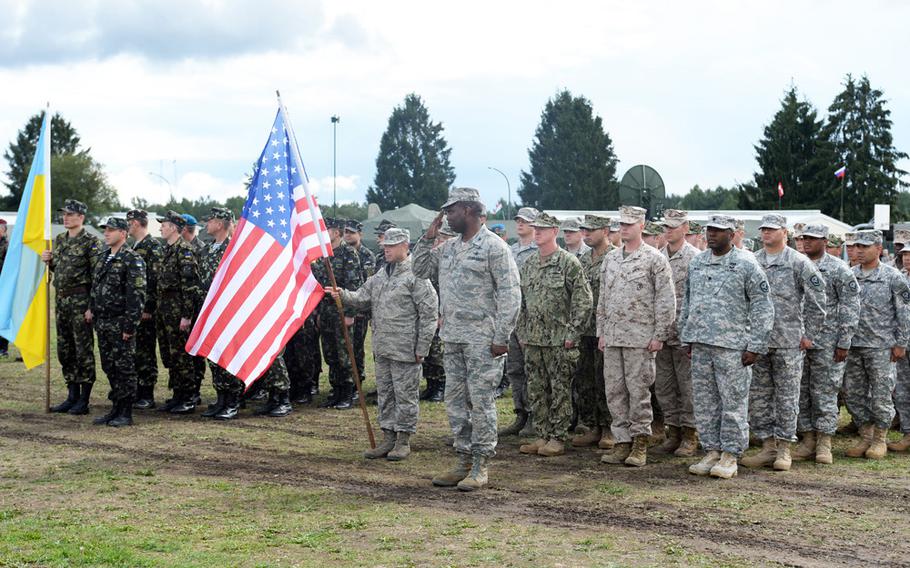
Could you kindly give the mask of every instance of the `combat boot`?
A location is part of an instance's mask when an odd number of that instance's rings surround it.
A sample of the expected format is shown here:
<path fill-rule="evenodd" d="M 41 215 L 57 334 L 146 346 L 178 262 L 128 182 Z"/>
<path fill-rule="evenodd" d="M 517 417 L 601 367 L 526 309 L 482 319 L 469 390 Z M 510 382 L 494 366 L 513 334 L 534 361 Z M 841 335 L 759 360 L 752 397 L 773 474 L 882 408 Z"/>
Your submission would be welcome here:
<path fill-rule="evenodd" d="M 429 400 L 433 393 L 435 389 L 435 379 L 427 379 L 426 381 L 427 385 L 426 389 L 419 393 L 418 400 L 421 401 L 425 401 Z"/>
<path fill-rule="evenodd" d="M 84 415 L 89 413 L 89 404 L 91 392 L 93 388 L 93 383 L 82 383 L 80 386 L 79 397 L 76 402 L 67 412 L 72 415 Z"/>
<path fill-rule="evenodd" d="M 547 444 L 547 439 L 539 438 L 534 441 L 528 444 L 524 444 L 519 447 L 519 451 L 523 454 L 534 455 L 538 455 L 539 450 Z"/>
<path fill-rule="evenodd" d="M 354 408 L 354 402 L 356 395 L 356 390 L 353 385 L 346 385 L 340 389 L 339 399 L 332 407 L 333 409 L 344 410 L 348 410 Z"/>
<path fill-rule="evenodd" d="M 340 398 L 339 396 L 340 392 L 340 389 L 333 389 L 328 398 L 317 406 L 320 408 L 330 408 L 339 402 Z"/>
<path fill-rule="evenodd" d="M 79 397 L 80 391 L 79 383 L 67 383 L 68 395 L 66 399 L 61 403 L 50 408 L 50 412 L 61 413 L 68 412 L 76 403 Z"/>
<path fill-rule="evenodd" d="M 458 452 L 457 455 L 458 462 L 448 471 L 442 474 L 435 476 L 432 480 L 432 485 L 440 487 L 453 487 L 466 478 L 471 471 L 472 465 L 472 455 Z"/>
<path fill-rule="evenodd" d="M 266 402 L 260 409 L 256 411 L 256 414 L 262 416 L 269 415 L 279 404 L 279 392 L 270 390 L 268 393 L 268 398 Z"/>
<path fill-rule="evenodd" d="M 892 442 L 887 444 L 888 450 L 895 452 L 904 452 L 910 450 L 910 433 L 904 433 L 902 439 L 896 442 Z"/>
<path fill-rule="evenodd" d="M 435 381 L 435 385 L 431 394 L 427 400 L 430 402 L 434 402 L 436 403 L 444 401 L 445 383 L 441 381 Z"/>
<path fill-rule="evenodd" d="M 180 391 L 174 390 L 172 398 L 166 400 L 164 404 L 160 407 L 158 409 L 159 412 L 170 412 L 172 409 L 181 404 L 182 400 L 182 395 Z"/>
<path fill-rule="evenodd" d="M 831 435 L 819 432 L 817 435 L 815 454 L 815 462 L 821 464 L 833 464 L 832 445 Z"/>
<path fill-rule="evenodd" d="M 533 418 L 533 413 L 529 411 L 527 413 L 527 420 L 525 424 L 519 433 L 519 436 L 524 437 L 531 437 L 536 435 L 536 431 L 534 427 Z"/>
<path fill-rule="evenodd" d="M 152 385 L 143 386 L 137 387 L 137 399 L 133 404 L 133 408 L 141 410 L 145 410 L 154 409 L 156 405 L 154 399 L 154 386 Z"/>
<path fill-rule="evenodd" d="M 119 402 L 114 401 L 111 408 L 109 412 L 105 414 L 94 419 L 92 423 L 96 425 L 104 425 L 118 415 L 120 411 Z"/>
<path fill-rule="evenodd" d="M 286 416 L 292 412 L 293 408 L 290 402 L 289 395 L 287 391 L 276 393 L 276 405 L 266 414 L 271 417 L 282 417 Z"/>
<path fill-rule="evenodd" d="M 553 457 L 563 455 L 565 452 L 565 446 L 564 442 L 556 439 L 550 439 L 544 446 L 539 448 L 537 454 L 546 457 Z"/>
<path fill-rule="evenodd" d="M 670 454 L 675 452 L 682 442 L 680 428 L 676 426 L 668 426 L 664 442 L 655 447 L 653 451 L 658 454 Z"/>
<path fill-rule="evenodd" d="M 398 432 L 393 449 L 387 454 L 386 459 L 389 461 L 401 461 L 407 458 L 411 452 L 409 442 L 410 433 L 406 432 Z"/>
<path fill-rule="evenodd" d="M 845 451 L 845 456 L 855 458 L 864 457 L 865 453 L 871 445 L 872 441 L 872 432 L 873 428 L 871 424 L 865 424 L 859 428 L 859 432 L 860 438 L 856 445 L 849 448 Z"/>
<path fill-rule="evenodd" d="M 739 462 L 744 466 L 750 468 L 756 468 L 772 466 L 777 456 L 776 440 L 772 437 L 762 440 L 762 449 L 757 453 L 751 456 L 743 457 Z"/>
<path fill-rule="evenodd" d="M 113 427 L 121 427 L 133 425 L 132 414 L 132 404 L 130 400 L 120 401 L 119 406 L 120 410 L 117 416 L 110 420 L 106 425 Z"/>
<path fill-rule="evenodd" d="M 217 391 L 217 398 L 214 404 L 210 405 L 208 409 L 201 414 L 201 416 L 209 418 L 214 416 L 222 411 L 224 407 L 226 400 L 226 393 L 222 391 Z"/>
<path fill-rule="evenodd" d="M 721 454 L 718 450 L 710 450 L 700 462 L 691 465 L 688 470 L 692 474 L 700 476 L 708 476 L 711 472 L 713 467 L 720 461 Z"/>
<path fill-rule="evenodd" d="M 602 434 L 600 427 L 595 427 L 587 430 L 585 433 L 574 436 L 571 441 L 571 445 L 574 447 L 587 447 L 595 445 L 600 441 Z"/>
<path fill-rule="evenodd" d="M 601 462 L 609 464 L 623 464 L 630 454 L 632 448 L 632 444 L 628 442 L 621 443 L 616 443 L 611 451 L 605 454 L 601 458 Z"/>
<path fill-rule="evenodd" d="M 638 436 L 633 439 L 631 451 L 624 464 L 628 466 L 639 467 L 646 465 L 647 461 L 648 436 Z"/>
<path fill-rule="evenodd" d="M 726 479 L 730 479 L 737 476 L 738 471 L 737 460 L 734 455 L 726 452 L 722 452 L 720 459 L 711 469 L 710 472 L 710 476 Z"/>
<path fill-rule="evenodd" d="M 598 443 L 598 448 L 609 450 L 613 448 L 615 444 L 615 441 L 611 430 L 609 426 L 608 426 L 603 429 L 603 433 L 599 442 Z"/>
<path fill-rule="evenodd" d="M 461 491 L 469 492 L 477 490 L 486 486 L 488 482 L 488 457 L 478 454 L 474 454 L 473 459 L 472 467 L 468 475 L 457 484 L 457 488 Z"/>
<path fill-rule="evenodd" d="M 791 467 L 792 462 L 790 446 L 791 444 L 789 441 L 777 439 L 776 442 L 776 456 L 773 465 L 773 469 L 777 471 L 789 471 Z"/>
<path fill-rule="evenodd" d="M 678 457 L 694 457 L 698 451 L 698 437 L 697 432 L 694 428 L 682 427 L 682 438 L 679 447 L 675 450 L 674 455 Z"/>
<path fill-rule="evenodd" d="M 654 445 L 661 444 L 666 438 L 665 425 L 662 418 L 658 420 L 653 420 L 651 424 L 651 431 L 652 433 L 647 439 L 649 445 Z"/>
<path fill-rule="evenodd" d="M 363 457 L 367 459 L 375 459 L 385 457 L 392 450 L 396 443 L 396 433 L 392 430 L 382 429 L 384 437 L 381 443 L 375 448 L 363 452 Z"/>
<path fill-rule="evenodd" d="M 528 421 L 528 413 L 523 410 L 517 409 L 515 411 L 515 419 L 512 424 L 498 432 L 499 437 L 519 435 L 518 434 Z"/>
<path fill-rule="evenodd" d="M 871 444 L 864 454 L 867 459 L 883 459 L 887 454 L 888 449 L 887 444 L 887 437 L 888 429 L 875 427 L 872 434 Z"/>
<path fill-rule="evenodd" d="M 240 394 L 236 393 L 226 393 L 225 403 L 223 409 L 217 414 L 212 417 L 216 420 L 227 420 L 235 418 L 239 411 L 241 403 Z"/>
<path fill-rule="evenodd" d="M 176 393 L 175 396 L 178 400 L 177 404 L 171 408 L 169 412 L 173 414 L 190 414 L 194 412 L 196 408 L 196 404 L 194 401 L 194 395 L 193 391 L 180 391 L 179 396 Z"/>
<path fill-rule="evenodd" d="M 803 436 L 792 453 L 792 461 L 804 461 L 810 459 L 815 455 L 817 442 L 814 431 L 803 432 Z"/>

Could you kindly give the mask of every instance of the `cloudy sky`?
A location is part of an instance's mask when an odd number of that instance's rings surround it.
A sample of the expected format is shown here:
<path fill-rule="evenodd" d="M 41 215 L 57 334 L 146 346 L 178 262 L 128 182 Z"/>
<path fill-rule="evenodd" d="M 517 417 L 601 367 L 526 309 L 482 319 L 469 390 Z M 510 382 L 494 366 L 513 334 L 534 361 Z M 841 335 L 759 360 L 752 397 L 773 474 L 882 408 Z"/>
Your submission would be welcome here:
<path fill-rule="evenodd" d="M 890 101 L 896 146 L 910 151 L 910 93 L 906 57 L 910 50 L 910 4 L 898 2 L 536 2 L 480 2 L 265 0 L 250 2 L 218 0 L 0 0 L 0 145 L 5 148 L 25 122 L 48 101 L 76 127 L 126 202 L 135 195 L 163 202 L 171 190 L 178 196 L 222 198 L 243 193 L 242 177 L 261 152 L 276 110 L 275 88 L 283 92 L 312 182 L 324 204 L 332 200 L 332 114 L 338 114 L 338 201 L 362 201 L 374 175 L 376 153 L 391 110 L 411 91 L 423 96 L 433 119 L 443 123 L 459 185 L 477 186 L 489 203 L 506 195 L 505 181 L 488 166 L 504 170 L 512 184 L 513 200 L 543 104 L 562 87 L 587 97 L 603 120 L 620 159 L 620 174 L 633 164 L 646 163 L 660 171 L 670 193 L 683 193 L 696 183 L 703 187 L 749 180 L 755 167 L 753 146 L 791 82 L 822 111 L 828 107 L 846 74 L 867 75 Z"/>

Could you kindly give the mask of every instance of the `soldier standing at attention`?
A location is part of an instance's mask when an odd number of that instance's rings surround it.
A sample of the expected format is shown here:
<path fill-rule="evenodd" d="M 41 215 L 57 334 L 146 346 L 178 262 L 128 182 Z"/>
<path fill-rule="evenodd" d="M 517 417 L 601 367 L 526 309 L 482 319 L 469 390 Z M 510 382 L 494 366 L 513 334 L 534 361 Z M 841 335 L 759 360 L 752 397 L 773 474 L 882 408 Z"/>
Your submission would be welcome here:
<path fill-rule="evenodd" d="M 597 347 L 595 305 L 600 289 L 600 270 L 605 255 L 613 249 L 607 237 L 610 224 L 610 218 L 595 215 L 586 215 L 581 226 L 585 242 L 591 248 L 581 256 L 580 261 L 592 294 L 592 308 L 589 314 L 588 321 L 583 331 L 579 349 L 579 362 L 575 377 L 575 389 L 578 395 L 577 400 L 579 419 L 588 429 L 585 433 L 575 436 L 571 442 L 574 447 L 583 447 L 595 445 L 602 449 L 612 449 L 614 442 L 610 429 L 611 419 L 606 399 L 603 370 L 603 356 Z"/>
<path fill-rule="evenodd" d="M 860 288 L 861 304 L 859 322 L 852 342 L 845 372 L 847 404 L 860 428 L 860 442 L 846 451 L 848 457 L 865 457 L 871 459 L 882 459 L 887 453 L 887 434 L 895 413 L 892 396 L 895 385 L 896 362 L 906 356 L 906 347 L 910 338 L 910 290 L 906 279 L 896 269 L 881 262 L 882 234 L 877 230 L 864 230 L 856 232 L 855 245 L 859 265 L 852 268 Z"/>
<path fill-rule="evenodd" d="M 0 271 L 2 269 L 8 249 L 9 241 L 7 235 L 7 223 L 5 219 L 0 219 Z M 4 358 L 8 356 L 8 340 L 4 337 L 0 337 L 0 358 Z"/>
<path fill-rule="evenodd" d="M 833 234 L 829 234 L 826 244 L 826 252 L 830 255 L 843 261 L 843 239 Z"/>
<path fill-rule="evenodd" d="M 53 273 L 54 284 L 56 291 L 55 312 L 58 356 L 68 391 L 68 397 L 62 403 L 51 408 L 52 412 L 67 412 L 71 414 L 88 414 L 90 395 L 95 379 L 94 337 L 90 321 L 90 306 L 92 278 L 101 249 L 99 240 L 87 232 L 83 226 L 87 209 L 85 203 L 68 198 L 60 210 L 66 231 L 55 238 L 53 251 L 42 251 L 42 259 Z"/>
<path fill-rule="evenodd" d="M 145 300 L 135 338 L 135 370 L 137 378 L 137 392 L 133 408 L 144 410 L 155 408 L 154 391 L 158 376 L 157 335 L 155 317 L 158 299 L 157 288 L 158 274 L 163 256 L 161 244 L 148 233 L 148 214 L 145 210 L 134 209 L 126 214 L 129 235 L 135 240 L 132 248 L 143 260 L 145 267 Z"/>
<path fill-rule="evenodd" d="M 346 244 L 352 247 L 358 254 L 361 266 L 361 278 L 364 282 L 375 273 L 376 263 L 376 255 L 366 247 L 362 245 L 362 234 L 363 226 L 361 222 L 352 219 L 345 221 L 343 237 Z M 364 345 L 370 318 L 370 311 L 358 313 L 355 317 L 352 339 L 357 367 L 362 378 L 364 377 Z"/>
<path fill-rule="evenodd" d="M 580 226 L 580 219 L 572 217 L 562 222 L 560 226 L 563 232 L 563 237 L 565 244 L 565 250 L 578 257 L 579 257 L 591 248 L 584 243 L 583 236 Z"/>
<path fill-rule="evenodd" d="M 521 301 L 518 271 L 507 244 L 482 224 L 481 217 L 485 210 L 478 191 L 472 188 L 452 188 L 440 212 L 414 248 L 412 270 L 417 278 L 438 277 L 440 288 L 441 338 L 444 343 L 444 358 L 446 374 L 446 409 L 453 435 L 458 462 L 450 471 L 433 477 L 433 485 L 447 487 L 456 486 L 463 491 L 472 491 L 488 485 L 488 462 L 495 453 L 497 441 L 495 390 L 501 378 L 503 359 L 508 352 L 508 342 L 516 321 Z M 444 216 L 460 238 L 453 238 L 434 249 L 435 240 Z"/>
<path fill-rule="evenodd" d="M 444 365 L 443 345 L 439 335 L 438 321 L 437 326 L 429 351 L 422 364 L 422 373 L 428 387 L 420 396 L 420 400 L 426 400 L 430 402 L 444 402 L 444 396 L 446 379 Z M 434 247 L 438 247 L 451 238 L 458 235 L 449 227 L 444 218 L 443 223 L 438 232 Z M 439 293 L 438 275 L 429 279 L 438 297 Z"/>
<path fill-rule="evenodd" d="M 611 221 L 608 233 L 608 237 L 612 247 L 616 248 L 620 247 L 622 243 L 621 239 L 620 230 L 620 224 L 618 220 L 614 219 Z"/>
<path fill-rule="evenodd" d="M 810 349 L 806 350 L 800 389 L 797 431 L 803 437 L 791 455 L 794 461 L 802 461 L 813 457 L 817 463 L 832 464 L 831 438 L 835 433 L 839 416 L 837 396 L 843 380 L 845 363 L 859 318 L 860 303 L 858 283 L 852 271 L 844 261 L 825 253 L 829 229 L 824 225 L 809 224 L 803 228 L 797 240 L 802 242 L 803 251 L 817 267 L 823 278 L 826 288 L 826 321 Z"/>
<path fill-rule="evenodd" d="M 383 270 L 369 278 L 363 286 L 354 292 L 342 289 L 326 288 L 333 296 L 340 295 L 345 304 L 358 309 L 373 309 L 373 348 L 378 396 L 379 422 L 385 438 L 376 448 L 364 452 L 364 458 L 371 459 L 384 457 L 391 461 L 401 461 L 410 455 L 409 439 L 416 431 L 419 412 L 418 398 L 421 366 L 437 328 L 438 298 L 429 280 L 415 277 L 409 252 L 410 232 L 404 229 L 392 228 L 387 231 L 382 245 L 386 262 Z"/>
<path fill-rule="evenodd" d="M 896 381 L 893 398 L 896 412 L 900 422 L 901 440 L 886 445 L 890 451 L 903 452 L 910 450 L 910 357 L 906 352 L 896 363 Z M 910 273 L 910 247 L 905 246 L 902 250 L 900 255 L 902 270 L 902 275 L 907 280 Z"/>
<path fill-rule="evenodd" d="M 759 354 L 766 352 L 768 340 L 774 321 L 774 306 L 770 299 L 768 280 L 753 255 L 731 245 L 736 223 L 732 217 L 713 214 L 707 223 L 707 245 L 709 250 L 699 254 L 690 263 L 678 327 L 681 341 L 690 347 L 694 413 L 700 440 L 707 455 L 699 462 L 690 466 L 690 474 L 730 479 L 737 474 L 737 459 L 748 446 L 748 412 L 751 369 Z"/>
<path fill-rule="evenodd" d="M 755 363 L 750 391 L 749 418 L 750 428 L 762 443 L 761 451 L 740 461 L 744 466 L 754 468 L 771 466 L 778 471 L 789 471 L 792 459 L 790 451 L 791 443 L 795 442 L 804 351 L 813 348 L 821 333 L 825 320 L 825 282 L 816 265 L 804 255 L 786 246 L 787 232 L 786 217 L 776 214 L 764 215 L 760 228 L 763 248 L 755 254 L 756 260 L 766 274 L 774 307 L 774 324 L 769 341 L 767 354 L 760 354 Z"/>
<path fill-rule="evenodd" d="M 193 215 L 185 213 L 181 215 L 187 223 L 181 231 L 181 236 L 192 248 L 196 257 L 197 266 L 201 267 L 204 259 L 206 248 L 205 243 L 197 235 L 198 221 Z M 206 357 L 193 357 L 193 364 L 195 384 L 194 401 L 197 405 L 201 403 L 200 391 L 201 385 L 204 381 L 206 362 Z M 204 294 L 200 297 L 196 311 L 201 310 Z"/>
<path fill-rule="evenodd" d="M 525 357 L 525 368 L 528 379 L 528 390 L 537 440 L 519 447 L 521 453 L 551 457 L 564 454 L 569 425 L 572 417 L 572 385 L 579 358 L 578 345 L 593 308 L 591 291 L 580 262 L 573 253 L 561 249 L 555 241 L 561 225 L 556 218 L 542 211 L 532 223 L 537 250 L 523 265 L 520 271 L 522 302 L 515 333 L 521 343 Z"/>
<path fill-rule="evenodd" d="M 853 232 L 848 232 L 844 234 L 844 244 L 845 246 L 848 264 L 851 268 L 860 264 L 855 245 L 855 241 L 857 233 Z"/>
<path fill-rule="evenodd" d="M 128 225 L 126 219 L 110 218 L 102 227 L 108 248 L 96 266 L 92 286 L 90 317 L 97 333 L 102 367 L 110 382 L 111 390 L 108 397 L 112 402 L 112 409 L 107 414 L 94 419 L 93 424 L 119 427 L 132 425 L 132 405 L 136 396 L 137 382 L 135 367 L 136 334 L 145 303 L 146 275 L 145 264 L 138 253 L 126 246 Z"/>
<path fill-rule="evenodd" d="M 374 272 L 378 272 L 383 267 L 385 263 L 384 255 L 382 249 L 382 244 L 385 231 L 390 228 L 397 228 L 396 224 L 383 218 L 374 230 L 378 246 L 378 252 L 375 256 L 375 263 Z"/>
<path fill-rule="evenodd" d="M 168 388 L 173 390 L 173 397 L 158 410 L 179 414 L 192 413 L 195 409 L 196 377 L 194 373 L 194 357 L 185 351 L 185 346 L 200 304 L 201 286 L 196 255 L 191 245 L 180 237 L 186 221 L 181 215 L 169 210 L 166 216 L 156 218 L 161 224 L 161 234 L 166 242 L 158 280 L 158 308 L 156 319 L 159 347 L 169 372 Z"/>
<path fill-rule="evenodd" d="M 603 463 L 622 464 L 639 467 L 646 464 L 647 442 L 651 434 L 652 410 L 650 389 L 655 379 L 655 356 L 668 338 L 676 314 L 675 297 L 671 268 L 666 256 L 641 240 L 646 210 L 640 207 L 622 206 L 620 210 L 621 235 L 623 246 L 606 254 L 601 270 L 601 286 L 597 309 L 597 326 L 598 346 L 604 353 L 604 371 L 607 401 L 613 419 L 612 430 L 616 444 L 611 452 L 602 457 Z"/>

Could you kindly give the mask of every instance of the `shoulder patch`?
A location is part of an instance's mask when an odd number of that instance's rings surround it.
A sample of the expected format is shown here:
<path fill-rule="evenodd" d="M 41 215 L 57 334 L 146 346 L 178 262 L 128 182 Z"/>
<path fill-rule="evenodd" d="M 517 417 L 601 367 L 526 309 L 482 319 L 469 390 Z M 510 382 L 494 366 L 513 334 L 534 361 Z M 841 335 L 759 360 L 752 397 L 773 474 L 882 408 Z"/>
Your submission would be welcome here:
<path fill-rule="evenodd" d="M 910 303 L 910 291 L 904 290 L 906 291 L 901 292 L 900 295 L 904 302 L 906 303 Z"/>
<path fill-rule="evenodd" d="M 760 290 L 765 293 L 769 292 L 769 285 L 767 281 L 762 281 L 760 284 Z"/>
<path fill-rule="evenodd" d="M 858 290 L 858 284 L 855 279 L 852 279 L 848 284 L 848 289 L 852 292 L 857 292 Z"/>
<path fill-rule="evenodd" d="M 809 282 L 813 287 L 820 288 L 822 287 L 822 283 L 821 279 L 817 274 L 813 274 L 810 278 Z"/>

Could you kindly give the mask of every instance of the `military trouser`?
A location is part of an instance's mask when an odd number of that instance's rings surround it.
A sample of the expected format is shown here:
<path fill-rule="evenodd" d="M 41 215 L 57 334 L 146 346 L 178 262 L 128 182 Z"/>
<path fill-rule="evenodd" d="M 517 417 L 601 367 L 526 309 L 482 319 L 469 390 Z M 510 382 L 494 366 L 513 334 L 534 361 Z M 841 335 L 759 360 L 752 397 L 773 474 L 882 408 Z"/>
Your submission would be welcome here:
<path fill-rule="evenodd" d="M 664 423 L 669 426 L 695 428 L 693 404 L 691 369 L 691 363 L 684 347 L 665 345 L 655 356 L 655 393 L 663 413 Z"/>
<path fill-rule="evenodd" d="M 342 327 L 343 323 L 334 304 L 324 304 L 320 306 L 319 325 L 319 333 L 324 357 L 329 367 L 329 382 L 336 391 L 350 387 L 353 388 L 352 367 L 345 343 Z"/>
<path fill-rule="evenodd" d="M 896 378 L 893 399 L 895 410 L 900 420 L 900 431 L 903 433 L 910 433 L 910 356 L 906 355 L 896 363 Z"/>
<path fill-rule="evenodd" d="M 885 429 L 890 428 L 894 413 L 892 394 L 895 384 L 896 366 L 891 361 L 891 348 L 855 348 L 850 348 L 845 372 L 846 394 L 849 407 L 858 425 L 872 424 L 877 427 Z"/>
<path fill-rule="evenodd" d="M 364 372 L 365 368 L 364 364 L 365 358 L 364 346 L 370 319 L 367 315 L 359 315 L 355 317 L 353 326 L 351 328 L 351 337 L 355 359 L 358 371 L 362 381 L 365 377 Z"/>
<path fill-rule="evenodd" d="M 800 389 L 797 432 L 818 432 L 832 435 L 836 432 L 839 413 L 837 398 L 846 364 L 845 362 L 834 362 L 834 348 L 809 349 L 805 353 Z"/>
<path fill-rule="evenodd" d="M 572 417 L 572 383 L 578 365 L 579 353 L 577 348 L 567 349 L 563 346 L 548 346 L 524 345 L 524 353 L 528 395 L 535 427 L 538 438 L 565 441 L 568 435 L 568 430 Z"/>
<path fill-rule="evenodd" d="M 191 329 L 181 330 L 179 326 L 181 319 L 180 306 L 176 303 L 167 302 L 167 298 L 161 298 L 156 315 L 156 324 L 158 335 L 159 348 L 167 364 L 169 377 L 168 388 L 176 392 L 194 392 L 196 385 L 194 373 L 194 361 L 195 357 L 186 352 L 185 347 Z"/>
<path fill-rule="evenodd" d="M 603 355 L 597 347 L 598 339 L 594 337 L 582 337 L 579 352 L 579 361 L 575 377 L 579 418 L 582 423 L 591 428 L 610 428 L 611 418 L 607 403 L 603 367 Z"/>
<path fill-rule="evenodd" d="M 283 355 L 279 354 L 261 378 L 263 382 L 263 386 L 271 392 L 277 392 L 281 393 L 288 392 L 290 388 L 290 381 L 286 365 L 284 360 Z"/>
<path fill-rule="evenodd" d="M 692 347 L 691 372 L 694 414 L 700 442 L 705 451 L 723 451 L 739 457 L 748 446 L 749 428 L 748 418 L 750 385 L 752 377 L 752 369 L 742 364 L 742 351 L 699 343 L 694 343 Z"/>
<path fill-rule="evenodd" d="M 291 338 L 285 348 L 284 358 L 291 383 L 291 389 L 295 396 L 310 392 L 311 388 L 318 383 L 318 379 L 321 372 L 322 362 L 319 343 L 319 332 L 316 322 L 316 314 L 311 314 L 304 323 Z"/>
<path fill-rule="evenodd" d="M 523 349 L 514 332 L 510 335 L 509 348 L 506 364 L 506 372 L 511 386 L 514 409 L 518 411 L 531 412 L 531 407 L 527 390 L 527 377 L 525 367 L 525 360 Z"/>
<path fill-rule="evenodd" d="M 242 380 L 216 364 L 208 360 L 208 364 L 212 377 L 212 381 L 214 390 L 219 393 L 227 393 L 240 395 L 245 391 L 245 386 Z"/>
<path fill-rule="evenodd" d="M 77 294 L 61 297 L 58 292 L 56 300 L 56 314 L 57 348 L 58 357 L 66 383 L 94 384 L 96 378 L 94 350 L 94 336 L 91 324 L 86 323 L 84 315 L 89 308 L 89 293 Z"/>
<path fill-rule="evenodd" d="M 154 387 L 157 381 L 158 373 L 158 359 L 156 349 L 157 339 L 156 323 L 154 313 L 151 319 L 140 322 L 137 328 L 136 337 L 135 369 L 139 386 L 146 387 Z"/>
<path fill-rule="evenodd" d="M 205 375 L 206 361 L 207 361 L 205 357 L 193 356 L 193 374 L 196 392 L 198 392 L 204 380 Z"/>
<path fill-rule="evenodd" d="M 434 381 L 442 385 L 445 384 L 446 377 L 443 362 L 443 344 L 439 336 L 438 328 L 431 343 L 429 351 L 422 364 L 422 372 L 423 378 L 429 382 Z"/>
<path fill-rule="evenodd" d="M 497 410 L 495 402 L 495 390 L 501 378 L 504 357 L 494 358 L 491 352 L 491 344 L 470 344 L 445 342 L 444 347 L 444 361 L 447 380 L 445 395 L 446 411 L 454 437 L 454 446 L 457 452 L 468 454 L 479 454 L 489 457 L 494 456 L 498 438 L 497 427 Z"/>
<path fill-rule="evenodd" d="M 604 372 L 607 402 L 612 418 L 611 430 L 616 443 L 629 443 L 634 437 L 651 436 L 651 424 L 653 417 L 650 388 L 655 380 L 655 356 L 645 348 L 613 347 L 606 347 L 604 351 Z"/>
<path fill-rule="evenodd" d="M 374 358 L 378 401 L 378 418 L 381 429 L 397 432 L 415 433 L 419 415 L 419 406 L 418 402 L 421 371 L 421 365 L 416 362 L 403 362 L 380 356 L 374 354 Z"/>
<path fill-rule="evenodd" d="M 108 396 L 109 400 L 117 402 L 131 402 L 135 400 L 137 385 L 137 378 L 135 367 L 136 336 L 134 335 L 128 340 L 123 340 L 121 323 L 115 319 L 104 319 L 96 318 L 94 323 L 97 334 L 102 368 L 108 379 L 111 390 Z"/>
<path fill-rule="evenodd" d="M 773 438 L 792 442 L 797 440 L 796 433 L 797 420 L 799 409 L 800 382 L 802 377 L 803 353 L 799 348 L 772 348 L 765 354 L 759 355 L 754 365 L 749 398 L 749 424 L 756 437 L 762 440 Z"/>

